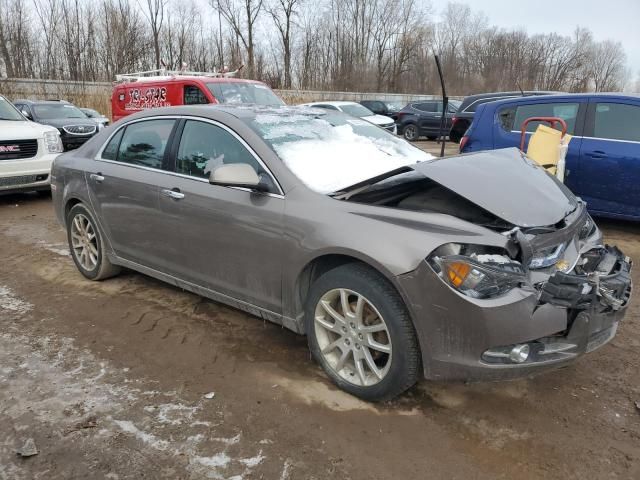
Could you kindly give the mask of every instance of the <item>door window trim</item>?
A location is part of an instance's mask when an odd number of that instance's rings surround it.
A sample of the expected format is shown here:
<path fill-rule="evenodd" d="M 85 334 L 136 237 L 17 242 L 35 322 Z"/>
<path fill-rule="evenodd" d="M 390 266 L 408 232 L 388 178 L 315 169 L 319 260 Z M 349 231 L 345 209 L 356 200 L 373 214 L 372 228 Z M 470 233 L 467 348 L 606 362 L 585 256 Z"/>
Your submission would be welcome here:
<path fill-rule="evenodd" d="M 610 103 L 633 106 L 640 108 L 640 103 L 622 101 L 619 99 L 594 98 L 590 99 L 586 110 L 584 126 L 584 133 L 583 138 L 612 142 L 640 144 L 640 141 L 634 140 L 630 140 L 614 139 L 594 136 L 595 126 L 595 117 L 597 104 L 602 103 L 612 104 Z"/>
<path fill-rule="evenodd" d="M 558 100 L 554 99 L 553 101 L 548 101 L 540 102 L 532 101 L 525 103 L 521 103 L 519 102 L 502 105 L 494 110 L 495 122 L 497 122 L 499 130 L 505 133 L 521 133 L 521 129 L 513 130 L 507 130 L 503 127 L 499 117 L 502 111 L 509 108 L 514 108 L 517 110 L 518 107 L 523 106 L 547 104 L 570 103 L 578 103 L 578 110 L 576 114 L 574 126 L 574 132 L 573 134 L 566 132 L 574 138 L 582 138 L 586 125 L 585 121 L 587 113 L 588 103 L 585 99 L 568 99 Z M 532 134 L 534 132 L 524 132 L 528 135 Z M 543 95 L 533 97 L 546 97 Z"/>
<path fill-rule="evenodd" d="M 270 169 L 247 143 L 246 141 L 233 130 L 227 126 L 217 121 L 208 118 L 189 115 L 159 115 L 132 120 L 114 131 L 109 136 L 98 151 L 93 160 L 104 162 L 151 171 L 158 172 L 189 179 L 209 183 L 207 179 L 183 174 L 179 173 L 175 171 L 174 145 L 178 137 L 176 135 L 179 125 L 181 133 L 186 120 L 192 120 L 205 122 L 221 128 L 229 133 L 242 144 L 260 165 L 264 168 L 266 173 L 270 176 L 277 188 L 279 193 L 262 193 L 265 195 L 280 198 L 284 198 L 284 191 L 280 183 Z M 113 137 L 120 131 L 132 124 L 152 120 L 158 120 L 161 119 L 173 119 L 177 120 L 173 128 L 165 150 L 165 160 L 168 162 L 163 161 L 163 167 L 167 166 L 172 166 L 174 170 L 162 169 L 125 163 L 115 160 L 111 160 L 102 158 L 102 153 Z M 251 192 L 248 188 L 230 186 L 225 188 L 231 188 L 244 191 Z M 176 144 L 179 145 L 179 139 Z"/>

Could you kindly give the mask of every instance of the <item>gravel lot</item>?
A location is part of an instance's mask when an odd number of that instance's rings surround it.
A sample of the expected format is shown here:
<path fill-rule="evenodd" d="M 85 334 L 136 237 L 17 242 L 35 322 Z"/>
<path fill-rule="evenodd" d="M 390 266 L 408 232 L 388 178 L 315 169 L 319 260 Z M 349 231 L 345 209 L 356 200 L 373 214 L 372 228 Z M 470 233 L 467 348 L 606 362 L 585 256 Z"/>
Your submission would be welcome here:
<path fill-rule="evenodd" d="M 531 379 L 499 384 L 447 385 L 422 382 L 396 401 L 381 405 L 365 404 L 335 389 L 310 360 L 305 339 L 286 330 L 135 273 L 128 273 L 101 283 L 86 282 L 75 269 L 68 254 L 65 235 L 54 219 L 50 198 L 33 195 L 0 196 L 0 479 L 108 479 L 151 478 L 190 479 L 385 479 L 458 478 L 463 479 L 640 478 L 640 379 L 640 305 L 636 295 L 615 340 L 569 367 Z M 601 222 L 608 242 L 617 244 L 633 258 L 640 258 L 640 224 Z M 27 459 L 17 456 L 15 450 L 32 437 L 40 453 Z M 640 284 L 636 268 L 633 279 Z"/>

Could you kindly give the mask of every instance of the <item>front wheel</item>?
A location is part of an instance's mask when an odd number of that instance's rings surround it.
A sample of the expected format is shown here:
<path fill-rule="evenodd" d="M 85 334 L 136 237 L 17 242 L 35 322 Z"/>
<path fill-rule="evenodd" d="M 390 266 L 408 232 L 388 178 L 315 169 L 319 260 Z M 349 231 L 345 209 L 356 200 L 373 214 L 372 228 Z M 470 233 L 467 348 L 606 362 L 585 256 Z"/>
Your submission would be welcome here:
<path fill-rule="evenodd" d="M 83 276 L 91 280 L 101 280 L 119 274 L 120 268 L 112 264 L 107 257 L 104 246 L 104 242 L 93 215 L 83 204 L 79 203 L 71 208 L 66 219 L 67 233 L 70 252 L 76 266 Z"/>
<path fill-rule="evenodd" d="M 376 401 L 391 399 L 415 384 L 420 374 L 421 367 L 420 352 L 414 328 L 404 303 L 392 285 L 373 269 L 361 264 L 348 264 L 331 270 L 320 277 L 312 286 L 306 306 L 305 317 L 309 346 L 314 358 L 338 387 L 365 400 Z"/>
<path fill-rule="evenodd" d="M 418 129 L 416 125 L 414 124 L 409 124 L 404 127 L 403 131 L 403 135 L 406 140 L 412 142 L 418 140 L 419 136 Z"/>

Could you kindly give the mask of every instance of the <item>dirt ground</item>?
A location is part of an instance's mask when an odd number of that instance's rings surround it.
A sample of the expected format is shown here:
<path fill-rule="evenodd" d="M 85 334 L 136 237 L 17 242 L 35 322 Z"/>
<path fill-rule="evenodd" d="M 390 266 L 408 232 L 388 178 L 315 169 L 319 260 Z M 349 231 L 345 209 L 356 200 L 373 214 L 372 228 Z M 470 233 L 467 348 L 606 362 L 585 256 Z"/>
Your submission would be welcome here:
<path fill-rule="evenodd" d="M 65 235 L 54 219 L 50 198 L 33 195 L 14 195 L 0 199 L 0 479 L 308 479 L 563 479 L 640 478 L 640 389 L 640 304 L 636 295 L 617 336 L 611 343 L 566 368 L 533 378 L 500 384 L 450 385 L 422 382 L 400 398 L 382 405 L 365 404 L 333 388 L 309 357 L 305 339 L 286 330 L 132 272 L 97 284 L 82 279 L 68 255 Z M 617 244 L 633 258 L 640 258 L 640 224 L 601 222 L 608 242 Z M 27 438 L 32 438 L 40 453 L 27 459 L 15 454 Z M 636 285 L 640 284 L 638 269 L 633 273 Z"/>

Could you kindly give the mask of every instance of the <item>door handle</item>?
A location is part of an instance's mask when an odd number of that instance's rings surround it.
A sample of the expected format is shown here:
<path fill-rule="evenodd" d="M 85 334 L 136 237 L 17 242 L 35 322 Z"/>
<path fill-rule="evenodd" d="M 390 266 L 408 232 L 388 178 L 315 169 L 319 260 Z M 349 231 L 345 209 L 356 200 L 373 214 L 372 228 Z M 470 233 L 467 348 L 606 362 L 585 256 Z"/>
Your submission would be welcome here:
<path fill-rule="evenodd" d="M 597 159 L 601 159 L 606 157 L 606 153 L 603 151 L 592 151 L 594 152 L 589 152 L 587 155 L 592 158 Z"/>
<path fill-rule="evenodd" d="M 186 196 L 177 189 L 162 189 L 161 192 L 163 195 L 173 199 L 178 200 L 182 199 Z"/>
<path fill-rule="evenodd" d="M 99 171 L 98 173 L 90 174 L 90 179 L 96 182 L 97 183 L 102 183 L 105 179 L 105 178 Z"/>

